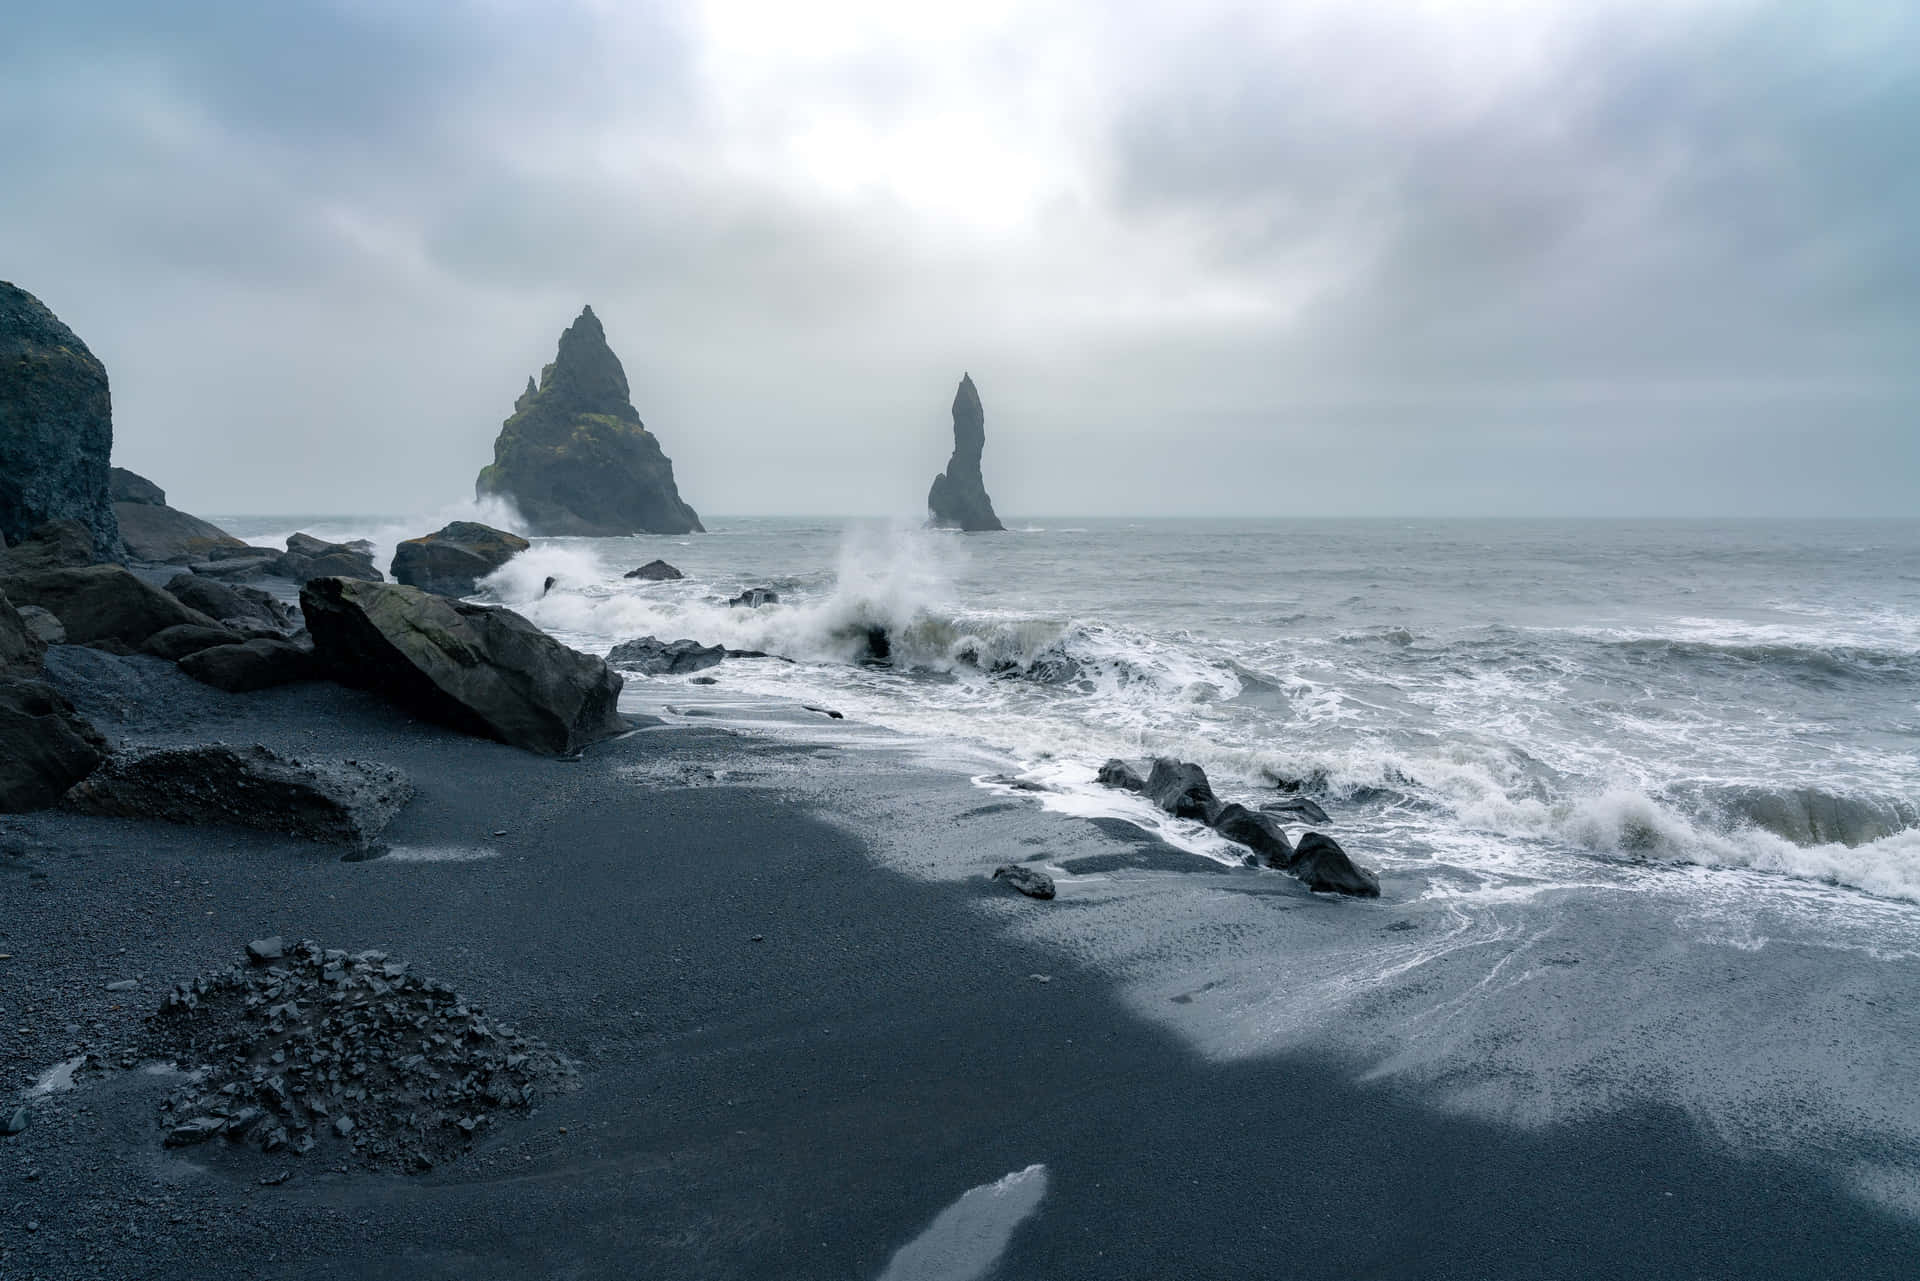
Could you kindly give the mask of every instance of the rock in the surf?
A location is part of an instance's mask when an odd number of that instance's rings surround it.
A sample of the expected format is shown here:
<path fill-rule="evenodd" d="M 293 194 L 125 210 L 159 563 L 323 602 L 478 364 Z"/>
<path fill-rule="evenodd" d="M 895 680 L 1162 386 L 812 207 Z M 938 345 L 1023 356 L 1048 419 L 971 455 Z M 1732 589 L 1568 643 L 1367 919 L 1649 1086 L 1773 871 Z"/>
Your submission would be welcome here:
<path fill-rule="evenodd" d="M 1262 865 L 1282 869 L 1290 867 L 1294 857 L 1293 848 L 1284 830 L 1277 821 L 1265 814 L 1254 811 L 1239 803 L 1228 803 L 1219 808 L 1213 820 L 1213 828 L 1220 836 L 1250 849 Z"/>
<path fill-rule="evenodd" d="M 999 531 L 1003 529 L 985 489 L 981 465 L 984 443 L 984 413 L 977 391 L 969 375 L 964 373 L 952 405 L 954 448 L 945 472 L 935 477 L 926 500 L 932 525 L 972 532 Z"/>
<path fill-rule="evenodd" d="M 1100 767 L 1096 775 L 1096 781 L 1105 786 L 1137 793 L 1145 791 L 1146 781 L 1126 762 L 1117 758 L 1111 758 Z"/>
<path fill-rule="evenodd" d="M 384 582 L 384 577 L 374 564 L 371 544 L 363 539 L 343 543 L 330 543 L 303 533 L 295 533 L 287 539 L 287 551 L 268 566 L 269 572 L 302 584 L 319 577 L 339 577 L 371 582 Z"/>
<path fill-rule="evenodd" d="M 82 340 L 34 296 L 8 282 L 0 281 L 0 545 L 18 543 L 47 521 L 68 518 L 86 528 L 91 560 L 118 560 L 124 554 L 110 495 L 109 462 L 112 449 L 111 404 L 107 371 Z"/>
<path fill-rule="evenodd" d="M 55 803 L 69 788 L 92 772 L 106 756 L 107 745 L 102 735 L 77 712 L 64 696 L 42 681 L 17 675 L 0 675 L 0 812 L 21 812 L 45 808 Z"/>
<path fill-rule="evenodd" d="M 684 638 L 668 643 L 651 636 L 628 641 L 614 647 L 607 657 L 608 663 L 615 667 L 648 675 L 676 675 L 692 673 L 717 665 L 728 656 L 723 646 L 704 646 L 693 640 Z"/>
<path fill-rule="evenodd" d="M 1294 797 L 1283 801 L 1266 803 L 1259 807 L 1262 812 L 1272 814 L 1287 813 L 1296 814 L 1306 821 L 1325 824 L 1331 821 L 1322 807 L 1312 800 L 1304 797 Z"/>
<path fill-rule="evenodd" d="M 531 381 L 495 440 L 495 460 L 476 477 L 476 497 L 498 496 L 512 501 L 533 533 L 541 535 L 624 536 L 643 533 L 680 534 L 703 531 L 697 513 L 679 497 L 671 463 L 634 408 L 624 368 L 609 346 L 599 320 L 588 306 L 560 338 L 556 360 L 543 369 L 537 388 Z"/>
<path fill-rule="evenodd" d="M 1036 899 L 1051 900 L 1057 895 L 1054 881 L 1044 873 L 1018 864 L 1005 864 L 995 869 L 991 879 L 1001 880 L 1022 894 Z"/>
<path fill-rule="evenodd" d="M 1220 806 L 1202 767 L 1161 756 L 1155 760 L 1145 786 L 1145 795 L 1162 809 L 1176 817 L 1209 822 Z"/>
<path fill-rule="evenodd" d="M 651 582 L 682 580 L 685 576 L 680 570 L 662 559 L 656 559 L 628 572 L 622 577 Z"/>
<path fill-rule="evenodd" d="M 34 604 L 51 612 L 65 628 L 70 643 L 103 645 L 132 653 L 157 633 L 178 625 L 218 626 L 212 619 L 139 578 L 119 564 L 99 564 L 0 577 L 0 590 L 17 604 Z"/>
<path fill-rule="evenodd" d="M 303 586 L 300 601 L 319 661 L 334 680 L 376 691 L 431 718 L 461 730 L 547 755 L 568 755 L 627 729 L 615 705 L 624 680 L 601 659 L 569 649 L 511 610 L 450 600 L 409 587 L 325 576 Z"/>
<path fill-rule="evenodd" d="M 399 543 L 390 567 L 394 581 L 446 596 L 465 597 L 478 591 L 478 580 L 496 571 L 515 555 L 528 549 L 531 543 L 517 535 L 476 522 L 454 521 L 433 533 Z"/>
<path fill-rule="evenodd" d="M 67 793 L 62 808 L 95 815 L 153 819 L 179 824 L 258 828 L 318 842 L 367 847 L 415 793 L 402 771 L 368 761 L 291 760 L 261 745 L 240 748 L 212 745 L 127 751 L 118 754 Z"/>
<path fill-rule="evenodd" d="M 1336 841 L 1320 833 L 1308 832 L 1301 837 L 1288 871 L 1313 890 L 1359 897 L 1378 897 L 1380 893 L 1378 876 L 1370 870 L 1355 864 Z"/>
<path fill-rule="evenodd" d="M 730 607 L 743 608 L 757 608 L 763 605 L 779 603 L 779 595 L 770 587 L 757 587 L 747 589 L 727 602 Z"/>
<path fill-rule="evenodd" d="M 205 648 L 177 660 L 181 671 L 204 684 L 232 693 L 248 692 L 299 681 L 318 679 L 322 674 L 311 647 L 291 640 L 257 637 L 240 642 Z"/>

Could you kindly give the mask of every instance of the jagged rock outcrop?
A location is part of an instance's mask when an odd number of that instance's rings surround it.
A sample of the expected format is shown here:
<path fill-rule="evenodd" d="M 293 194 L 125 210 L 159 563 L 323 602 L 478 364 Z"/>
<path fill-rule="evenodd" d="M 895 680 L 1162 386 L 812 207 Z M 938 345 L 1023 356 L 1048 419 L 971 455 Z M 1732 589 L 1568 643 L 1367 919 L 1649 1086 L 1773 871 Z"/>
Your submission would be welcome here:
<path fill-rule="evenodd" d="M 455 521 L 436 532 L 399 543 L 390 566 L 394 581 L 444 596 L 465 597 L 478 591 L 478 580 L 500 568 L 515 555 L 532 545 L 524 538 L 477 522 Z"/>
<path fill-rule="evenodd" d="M 72 519 L 59 519 L 38 526 L 23 540 L 0 552 L 0 576 L 12 576 L 54 569 L 83 567 L 95 564 L 92 533 L 86 526 Z"/>
<path fill-rule="evenodd" d="M 322 669 L 340 683 L 372 689 L 400 704 L 461 731 L 498 740 L 542 754 L 567 755 L 628 728 L 616 709 L 623 679 L 601 659 L 569 649 L 511 610 L 450 600 L 406 586 L 322 576 L 303 585 L 300 602 Z"/>
<path fill-rule="evenodd" d="M 931 524 L 973 532 L 1004 530 L 984 486 L 981 464 L 984 442 L 984 411 L 970 375 L 963 375 L 952 406 L 954 449 L 945 471 L 934 479 L 927 501 Z"/>
<path fill-rule="evenodd" d="M 385 578 L 373 563 L 371 542 L 357 539 L 346 543 L 330 543 L 302 532 L 290 535 L 286 541 L 288 551 L 274 560 L 266 567 L 268 572 L 301 583 L 320 577 L 346 577 L 372 582 L 382 582 Z"/>
<path fill-rule="evenodd" d="M 45 808 L 57 801 L 72 785 L 92 772 L 106 756 L 107 745 L 102 735 L 80 715 L 62 694 L 38 679 L 0 672 L 0 812 L 21 812 Z"/>
<path fill-rule="evenodd" d="M 215 525 L 165 504 L 165 492 L 156 484 L 124 468 L 110 468 L 110 490 L 114 513 L 128 557 L 137 562 L 182 564 L 208 560 L 216 549 L 245 548 L 246 544 Z"/>
<path fill-rule="evenodd" d="M 9 282 L 0 281 L 0 544 L 16 543 L 47 521 L 65 518 L 77 520 L 89 530 L 95 560 L 119 560 L 124 553 L 110 497 L 109 462 L 112 446 L 111 404 L 106 370 L 86 345 L 39 300 Z"/>
<path fill-rule="evenodd" d="M 47 610 L 59 620 L 72 644 L 103 645 L 123 653 L 139 649 L 158 633 L 184 625 L 217 629 L 217 622 L 169 594 L 145 582 L 120 565 L 98 564 L 15 575 L 0 575 L 0 589 L 17 605 L 31 604 Z"/>
<path fill-rule="evenodd" d="M 272 594 L 257 588 L 231 585 L 219 580 L 183 572 L 165 583 L 165 590 L 186 605 L 235 630 L 267 629 L 284 634 L 295 629 L 295 620 L 285 605 Z"/>
<path fill-rule="evenodd" d="M 495 461 L 481 470 L 476 482 L 476 497 L 498 496 L 512 501 L 534 534 L 600 536 L 705 532 L 695 511 L 679 497 L 670 462 L 633 407 L 623 366 L 608 346 L 599 319 L 588 306 L 560 338 L 556 360 L 544 368 L 537 386 L 531 381 L 495 440 Z"/>

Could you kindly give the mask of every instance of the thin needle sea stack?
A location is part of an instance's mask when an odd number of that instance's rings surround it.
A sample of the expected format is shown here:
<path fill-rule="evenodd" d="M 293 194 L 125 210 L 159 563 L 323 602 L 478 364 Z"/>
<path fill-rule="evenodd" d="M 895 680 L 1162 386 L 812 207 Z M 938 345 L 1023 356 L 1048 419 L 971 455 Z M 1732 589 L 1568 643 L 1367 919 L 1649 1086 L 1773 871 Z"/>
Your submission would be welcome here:
<path fill-rule="evenodd" d="M 931 525 L 977 532 L 1004 530 L 984 486 L 981 465 L 984 442 L 984 410 L 970 375 L 963 374 L 952 405 L 954 449 L 945 472 L 935 477 L 927 499 Z"/>

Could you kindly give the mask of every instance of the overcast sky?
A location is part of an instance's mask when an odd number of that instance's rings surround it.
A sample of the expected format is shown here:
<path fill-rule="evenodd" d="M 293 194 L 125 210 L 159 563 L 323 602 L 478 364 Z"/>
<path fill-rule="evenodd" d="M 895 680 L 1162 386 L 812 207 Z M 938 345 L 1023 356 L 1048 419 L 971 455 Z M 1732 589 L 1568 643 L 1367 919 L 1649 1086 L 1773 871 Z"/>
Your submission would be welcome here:
<path fill-rule="evenodd" d="M 10 4 L 0 63 L 0 274 L 39 296 L 108 363 L 119 460 L 205 513 L 423 512 L 466 496 L 514 399 L 584 302 L 593 304 L 691 503 L 704 513 L 915 514 L 951 445 L 948 405 L 962 370 L 972 371 L 987 410 L 986 481 L 1002 514 L 1917 514 L 1920 506 L 1920 5 L 1889 3 L 1473 3 L 972 2 L 947 8 L 889 0 L 270 4 L 26 2 Z"/>

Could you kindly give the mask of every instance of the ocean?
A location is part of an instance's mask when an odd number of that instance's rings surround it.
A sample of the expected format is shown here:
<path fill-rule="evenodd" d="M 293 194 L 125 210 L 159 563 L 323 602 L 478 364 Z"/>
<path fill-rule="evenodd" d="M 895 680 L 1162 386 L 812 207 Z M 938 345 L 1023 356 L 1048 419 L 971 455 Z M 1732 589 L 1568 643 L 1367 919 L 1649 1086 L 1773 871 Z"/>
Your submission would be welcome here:
<path fill-rule="evenodd" d="M 708 688 L 681 678 L 629 679 L 635 707 L 758 696 L 826 706 L 916 740 L 971 746 L 1006 770 L 1054 788 L 1058 808 L 1134 818 L 1199 856 L 1237 862 L 1238 852 L 1196 826 L 1172 823 L 1092 783 L 1102 760 L 1169 755 L 1201 763 L 1227 799 L 1315 798 L 1335 820 L 1330 830 L 1356 858 L 1389 876 L 1408 868 L 1478 888 L 1654 862 L 1752 870 L 1891 900 L 1920 903 L 1920 521 L 1024 520 L 1004 535 L 964 535 L 878 521 L 716 518 L 705 536 L 543 540 L 489 581 L 487 593 L 573 646 L 597 653 L 644 634 L 766 652 L 778 658 L 728 661 Z M 424 520 L 284 518 L 227 522 L 255 542 L 301 527 L 327 537 L 366 536 L 383 546 L 434 526 Z M 687 574 L 680 582 L 642 583 L 621 575 L 659 556 Z M 730 608 L 728 597 L 764 585 L 779 604 Z"/>

